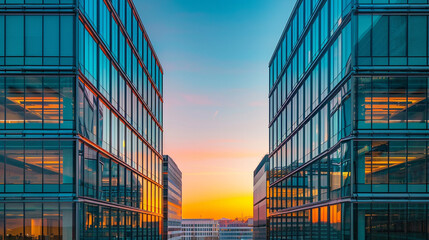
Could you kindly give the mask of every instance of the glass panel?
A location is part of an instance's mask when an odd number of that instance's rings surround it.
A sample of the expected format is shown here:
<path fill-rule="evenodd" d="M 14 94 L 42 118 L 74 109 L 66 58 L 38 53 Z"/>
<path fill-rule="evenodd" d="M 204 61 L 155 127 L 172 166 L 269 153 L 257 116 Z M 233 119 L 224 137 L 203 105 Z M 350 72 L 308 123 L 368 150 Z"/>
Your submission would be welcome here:
<path fill-rule="evenodd" d="M 7 239 L 16 240 L 21 239 L 24 235 L 24 221 L 23 204 L 21 203 L 6 203 L 5 206 L 5 234 L 7 237 Z"/>
<path fill-rule="evenodd" d="M 389 113 L 392 114 L 398 111 L 398 109 L 393 107 L 394 106 L 389 105 L 388 98 L 388 79 L 385 77 L 372 77 L 372 114 L 373 128 L 378 129 L 387 129 L 388 125 L 388 119 Z M 391 98 L 392 101 L 399 100 L 395 98 Z M 390 113 L 389 110 L 393 110 Z M 391 122 L 392 124 L 392 119 Z"/>
<path fill-rule="evenodd" d="M 42 204 L 40 203 L 26 203 L 25 206 L 25 239 L 28 240 L 35 240 L 42 239 L 42 225 L 43 217 L 41 209 L 42 211 Z"/>
<path fill-rule="evenodd" d="M 372 167 L 371 174 L 373 186 L 373 191 L 378 192 L 378 191 L 383 192 L 387 191 L 388 177 L 388 159 L 389 149 L 388 142 L 382 141 L 374 141 L 372 144 Z"/>
<path fill-rule="evenodd" d="M 415 77 L 411 78 L 408 78 L 408 104 L 407 108 L 408 122 L 408 129 L 426 129 L 426 119 L 427 113 L 426 115 L 427 108 L 426 104 L 427 100 L 427 95 L 426 91 L 427 87 L 427 78 L 421 78 Z"/>
<path fill-rule="evenodd" d="M 408 190 L 410 192 L 425 192 L 427 171 L 426 166 L 426 141 L 409 141 L 408 144 L 407 160 L 408 160 L 407 166 L 408 172 L 407 174 L 408 178 L 408 185 L 409 183 Z"/>
<path fill-rule="evenodd" d="M 44 42 L 44 64 L 47 65 L 58 65 L 59 63 L 59 58 L 58 60 L 59 52 L 60 35 L 59 30 L 59 16 L 51 16 L 47 15 L 49 16 L 44 16 L 44 38 L 43 36 Z"/>
<path fill-rule="evenodd" d="M 59 214 L 59 204 L 57 203 L 44 203 L 43 210 L 43 239 L 60 239 L 60 235 Z"/>
<path fill-rule="evenodd" d="M 74 188 L 74 179 L 75 153 L 75 142 L 73 141 L 60 141 L 60 154 L 59 152 L 60 160 L 60 176 L 61 192 L 72 192 Z"/>
<path fill-rule="evenodd" d="M 389 146 L 389 185 L 390 191 L 397 192 L 403 192 L 406 190 L 405 186 L 407 178 L 406 177 L 406 162 L 407 158 L 406 149 L 406 141 L 390 141 Z"/>
<path fill-rule="evenodd" d="M 26 184 L 25 188 L 26 192 L 42 192 L 43 176 L 43 151 L 42 142 L 38 141 L 27 141 L 25 145 L 25 184 Z"/>
<path fill-rule="evenodd" d="M 26 77 L 25 82 L 25 100 L 22 104 L 25 109 L 25 128 L 30 129 L 41 129 L 43 121 L 43 77 Z"/>
<path fill-rule="evenodd" d="M 24 141 L 7 141 L 5 145 L 6 163 L 5 169 L 6 173 L 6 192 L 23 192 L 24 176 Z"/>
<path fill-rule="evenodd" d="M 59 129 L 59 110 L 60 104 L 59 99 L 60 101 L 59 92 L 59 77 L 44 77 L 44 91 L 43 112 L 44 124 L 44 128 Z"/>
<path fill-rule="evenodd" d="M 43 161 L 43 167 L 44 177 L 43 181 L 44 185 L 44 191 L 53 192 L 59 192 L 59 175 L 60 171 L 59 170 L 60 166 L 59 159 L 59 147 L 57 141 L 44 141 L 43 154 L 44 154 Z"/>
<path fill-rule="evenodd" d="M 24 100 L 24 77 L 8 77 L 6 83 L 6 129 L 23 129 L 24 125 L 24 110 L 23 106 Z"/>
<path fill-rule="evenodd" d="M 406 93 L 408 84 L 406 77 L 391 77 L 389 80 L 389 104 L 388 102 L 389 110 L 389 125 L 391 129 L 402 129 L 406 128 L 407 110 L 407 97 Z"/>
<path fill-rule="evenodd" d="M 42 33 L 43 33 L 42 28 L 42 16 L 25 16 L 25 45 L 26 65 L 42 65 L 42 42 L 43 38 Z"/>
<path fill-rule="evenodd" d="M 6 56 L 11 58 L 7 58 L 6 64 L 11 65 L 22 65 L 23 61 L 22 56 L 24 56 L 24 16 L 8 15 L 10 16 L 6 16 L 6 29 L 5 33 L 6 41 Z"/>

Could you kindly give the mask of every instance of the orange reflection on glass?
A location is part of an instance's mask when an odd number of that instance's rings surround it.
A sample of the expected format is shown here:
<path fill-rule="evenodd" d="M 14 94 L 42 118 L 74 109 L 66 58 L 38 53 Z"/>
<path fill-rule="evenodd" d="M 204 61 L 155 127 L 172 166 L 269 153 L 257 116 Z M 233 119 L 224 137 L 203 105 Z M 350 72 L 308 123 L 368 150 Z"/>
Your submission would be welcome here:
<path fill-rule="evenodd" d="M 318 208 L 314 208 L 310 211 L 312 211 L 311 218 L 311 222 L 314 223 L 318 223 L 319 221 L 319 210 Z"/>
<path fill-rule="evenodd" d="M 17 105 L 26 110 L 32 114 L 42 119 L 43 116 L 46 120 L 59 120 L 59 115 L 60 105 L 63 106 L 63 99 L 58 97 L 32 97 L 26 96 L 25 99 L 23 95 L 18 97 L 8 97 L 8 100 L 15 103 Z M 31 120 L 33 122 L 41 122 L 41 120 Z M 19 122 L 23 122 L 20 119 Z"/>
<path fill-rule="evenodd" d="M 327 223 L 328 221 L 328 208 L 326 205 L 325 207 L 321 207 L 320 210 L 320 221 L 323 223 Z"/>

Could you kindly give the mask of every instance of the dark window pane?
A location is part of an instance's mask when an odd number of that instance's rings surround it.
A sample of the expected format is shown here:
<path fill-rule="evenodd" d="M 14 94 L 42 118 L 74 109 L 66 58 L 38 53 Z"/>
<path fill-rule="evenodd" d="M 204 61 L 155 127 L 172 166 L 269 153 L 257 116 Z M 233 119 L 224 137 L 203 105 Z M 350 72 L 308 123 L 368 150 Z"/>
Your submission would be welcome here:
<path fill-rule="evenodd" d="M 40 203 L 26 203 L 25 206 L 25 239 L 27 240 L 31 240 L 42 239 L 42 223 L 43 219 L 42 210 L 42 204 Z"/>
<path fill-rule="evenodd" d="M 96 196 L 97 184 L 97 152 L 91 148 L 90 148 L 85 145 L 84 158 L 84 177 L 83 175 L 84 181 L 84 195 L 90 197 L 95 198 Z"/>
<path fill-rule="evenodd" d="M 102 172 L 102 177 L 101 196 L 101 200 L 108 201 L 110 201 L 110 159 L 107 157 L 103 155 L 100 155 L 102 165 L 102 169 L 99 170 Z"/>
<path fill-rule="evenodd" d="M 405 56 L 406 52 L 406 48 L 407 32 L 406 34 L 407 26 L 407 17 L 405 16 L 390 16 L 389 45 L 390 52 L 390 56 L 396 57 Z"/>
<path fill-rule="evenodd" d="M 41 141 L 26 141 L 25 146 L 25 185 L 26 183 L 25 190 L 27 192 L 42 192 L 43 176 L 43 149 Z"/>
<path fill-rule="evenodd" d="M 372 104 L 372 114 L 373 128 L 378 129 L 387 129 L 388 125 L 388 118 L 389 114 L 388 103 L 388 78 L 384 77 L 372 77 L 372 100 L 366 103 L 370 105 Z M 397 111 L 397 109 L 395 108 L 392 110 Z M 396 100 L 393 97 L 392 100 Z"/>
<path fill-rule="evenodd" d="M 44 128 L 57 129 L 59 128 L 59 109 L 60 105 L 59 98 L 59 77 L 44 77 L 44 91 L 43 112 L 44 124 Z"/>
<path fill-rule="evenodd" d="M 6 29 L 5 33 L 6 37 L 6 56 L 13 56 L 15 57 L 24 55 L 24 18 L 23 16 L 19 16 L 9 15 L 10 16 L 6 16 Z"/>
<path fill-rule="evenodd" d="M 74 55 L 73 52 L 73 45 L 74 41 L 73 32 L 74 27 L 73 20 L 73 16 L 61 16 L 61 27 L 60 25 L 61 35 L 60 41 L 61 47 L 60 52 L 62 57 L 70 57 Z"/>
<path fill-rule="evenodd" d="M 43 77 L 26 77 L 25 82 L 25 128 L 30 129 L 41 129 L 43 120 Z"/>
<path fill-rule="evenodd" d="M 59 45 L 60 41 L 59 34 L 59 16 L 44 16 L 44 56 L 47 57 L 58 57 L 59 55 Z"/>
<path fill-rule="evenodd" d="M 427 16 L 409 16 L 408 19 L 408 56 L 420 56 L 425 57 L 427 54 Z"/>
<path fill-rule="evenodd" d="M 60 176 L 61 192 L 71 192 L 73 191 L 74 181 L 74 168 L 75 152 L 74 150 L 75 142 L 71 141 L 61 141 L 60 144 L 60 154 L 59 152 L 60 160 Z"/>
<path fill-rule="evenodd" d="M 57 203 L 44 203 L 43 208 L 43 239 L 61 239 L 60 236 L 60 227 L 59 222 L 60 224 L 59 211 L 59 204 Z"/>
<path fill-rule="evenodd" d="M 75 111 L 74 113 L 75 106 L 74 101 L 74 84 L 75 78 L 69 77 L 61 77 L 60 80 L 60 101 L 60 125 L 61 129 L 72 129 L 73 127 Z"/>
<path fill-rule="evenodd" d="M 42 65 L 42 34 L 43 33 L 42 28 L 42 16 L 25 16 L 25 45 L 26 65 Z"/>
<path fill-rule="evenodd" d="M 407 110 L 408 105 L 407 104 L 407 98 L 406 91 L 408 84 L 407 77 L 390 77 L 389 80 L 389 104 L 388 102 L 389 110 L 389 127 L 392 129 L 402 129 L 406 128 Z"/>
<path fill-rule="evenodd" d="M 59 154 L 59 150 L 58 141 L 45 141 L 43 148 L 43 173 L 44 192 L 59 192 L 59 175 L 60 171 Z"/>
<path fill-rule="evenodd" d="M 371 169 L 372 181 L 373 185 L 382 184 L 388 184 L 388 157 L 389 149 L 388 142 L 382 141 L 374 141 L 372 144 L 372 171 Z M 374 187 L 373 191 L 377 191 L 377 190 L 376 186 L 372 186 Z M 386 190 L 388 189 L 380 188 L 380 190 Z"/>
<path fill-rule="evenodd" d="M 23 77 L 8 77 L 6 83 L 6 129 L 22 129 L 24 126 L 24 81 Z"/>
<path fill-rule="evenodd" d="M 7 141 L 5 146 L 6 154 L 6 165 L 5 169 L 6 173 L 6 191 L 11 192 L 23 192 L 24 174 L 24 141 Z"/>
<path fill-rule="evenodd" d="M 426 141 L 408 141 L 408 154 L 407 158 L 408 162 L 407 166 L 408 172 L 407 174 L 408 178 L 409 190 L 410 192 L 417 191 L 425 191 L 425 189 L 426 179 L 427 174 L 426 169 L 426 160 L 427 156 L 426 149 Z"/>
<path fill-rule="evenodd" d="M 24 235 L 24 219 L 23 204 L 21 203 L 9 203 L 5 204 L 5 224 L 5 234 L 8 238 L 6 239 L 16 240 L 21 239 Z"/>
<path fill-rule="evenodd" d="M 408 110 L 407 108 L 408 114 L 408 128 L 413 129 L 426 129 L 427 95 L 427 78 L 410 77 L 408 80 Z"/>
<path fill-rule="evenodd" d="M 5 177 L 5 162 L 6 158 L 5 151 L 5 141 L 1 140 L 0 141 L 0 176 L 4 176 L 2 177 L 0 177 L 0 192 L 4 192 L 4 188 L 5 180 L 4 175 Z M 0 232 L 0 236 L 2 236 L 1 233 L 1 229 Z M 0 217 L 0 222 L 1 220 L 1 215 Z M 0 207 L 2 206 L 0 203 Z"/>
<path fill-rule="evenodd" d="M 371 20 L 372 16 L 370 15 L 359 15 L 358 18 L 358 56 L 370 56 L 370 52 L 371 48 L 370 49 L 371 43 Z"/>

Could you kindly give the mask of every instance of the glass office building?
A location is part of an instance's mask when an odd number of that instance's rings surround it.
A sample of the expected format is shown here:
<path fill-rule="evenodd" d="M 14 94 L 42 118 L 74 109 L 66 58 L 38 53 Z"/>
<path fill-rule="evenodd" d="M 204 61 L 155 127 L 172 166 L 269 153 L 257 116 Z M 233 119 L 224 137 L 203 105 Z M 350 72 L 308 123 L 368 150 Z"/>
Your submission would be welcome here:
<path fill-rule="evenodd" d="M 162 69 L 132 1 L 117 0 L 0 0 L 0 239 L 117 239 L 161 239 L 162 225 L 162 102 Z"/>
<path fill-rule="evenodd" d="M 428 161 L 429 137 L 429 120 L 428 97 L 429 91 L 428 56 L 428 0 L 298 0 L 269 64 L 270 133 L 269 210 L 269 239 L 428 239 L 429 219 L 429 165 Z"/>
<path fill-rule="evenodd" d="M 253 239 L 266 239 L 267 227 L 267 200 L 268 182 L 269 160 L 268 155 L 265 155 L 254 171 L 253 176 Z"/>
<path fill-rule="evenodd" d="M 164 228 L 163 232 L 164 236 L 164 239 L 181 240 L 184 235 L 182 229 L 182 173 L 177 165 L 171 157 L 167 155 L 164 155 L 163 160 L 163 200 Z"/>

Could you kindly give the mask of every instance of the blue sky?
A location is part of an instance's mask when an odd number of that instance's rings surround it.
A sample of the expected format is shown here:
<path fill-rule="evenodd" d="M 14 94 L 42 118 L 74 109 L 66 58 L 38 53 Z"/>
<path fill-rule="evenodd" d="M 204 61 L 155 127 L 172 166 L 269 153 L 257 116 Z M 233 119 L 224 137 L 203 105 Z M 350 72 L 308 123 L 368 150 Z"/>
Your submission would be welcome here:
<path fill-rule="evenodd" d="M 268 64 L 295 2 L 293 0 L 134 0 L 135 4 L 164 70 L 164 154 L 168 154 L 177 162 L 183 173 L 183 213 L 185 218 L 202 217 L 238 217 L 252 215 L 252 200 L 253 170 L 261 159 L 268 151 Z"/>

